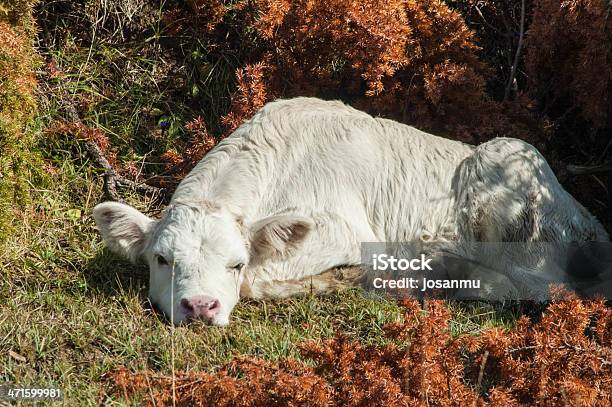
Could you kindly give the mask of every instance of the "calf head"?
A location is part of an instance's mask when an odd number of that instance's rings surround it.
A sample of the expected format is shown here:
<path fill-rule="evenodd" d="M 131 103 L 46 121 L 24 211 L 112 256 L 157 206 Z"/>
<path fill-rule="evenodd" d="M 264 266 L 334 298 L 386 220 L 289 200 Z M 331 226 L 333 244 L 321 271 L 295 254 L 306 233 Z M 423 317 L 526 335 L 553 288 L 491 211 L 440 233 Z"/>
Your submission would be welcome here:
<path fill-rule="evenodd" d="M 270 259 L 281 259 L 300 246 L 314 224 L 307 218 L 290 215 L 272 216 L 247 224 L 238 216 L 223 208 L 217 207 L 209 203 L 195 204 L 170 204 L 160 221 L 150 218 L 130 206 L 114 202 L 106 202 L 95 206 L 93 216 L 105 242 L 110 250 L 135 262 L 141 258 L 148 263 L 150 270 L 149 299 L 176 324 L 193 319 L 202 319 L 214 325 L 228 325 L 230 313 L 239 300 L 240 288 L 245 276 L 245 268 L 263 263 Z"/>

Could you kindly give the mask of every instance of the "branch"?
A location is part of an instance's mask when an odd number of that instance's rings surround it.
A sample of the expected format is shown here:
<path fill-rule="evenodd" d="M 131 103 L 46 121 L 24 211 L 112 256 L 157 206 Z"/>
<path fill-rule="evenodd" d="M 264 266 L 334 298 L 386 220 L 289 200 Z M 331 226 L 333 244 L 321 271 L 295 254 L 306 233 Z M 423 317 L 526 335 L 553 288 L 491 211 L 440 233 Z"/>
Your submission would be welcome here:
<path fill-rule="evenodd" d="M 481 387 L 484 374 L 485 367 L 489 356 L 489 351 L 485 350 L 482 361 L 481 362 L 480 368 L 477 381 L 476 389 L 481 390 Z"/>
<path fill-rule="evenodd" d="M 94 162 L 100 167 L 104 169 L 104 184 L 103 188 L 105 196 L 111 200 L 123 202 L 117 190 L 119 186 L 130 188 L 141 194 L 150 194 L 165 197 L 166 193 L 165 189 L 152 186 L 146 184 L 133 181 L 117 173 L 106 158 L 97 144 L 92 140 L 85 140 L 85 147 Z M 75 123 L 82 123 L 75 107 L 70 102 L 66 106 L 66 110 L 69 120 Z"/>
<path fill-rule="evenodd" d="M 582 166 L 569 164 L 567 167 L 568 172 L 574 175 L 585 175 L 602 172 L 612 171 L 612 161 L 608 161 L 599 165 L 589 166 Z"/>
<path fill-rule="evenodd" d="M 506 86 L 504 95 L 503 102 L 507 101 L 509 97 L 511 88 L 514 82 L 522 48 L 524 39 L 525 12 L 525 0 L 521 0 L 521 14 L 520 27 L 519 40 L 510 75 L 508 82 Z"/>
<path fill-rule="evenodd" d="M 486 19 L 482 12 L 478 6 L 479 5 L 475 5 L 474 8 L 476 10 L 484 24 L 490 29 L 494 31 L 497 34 L 503 36 L 508 36 L 508 34 L 502 32 L 497 28 L 486 20 Z"/>

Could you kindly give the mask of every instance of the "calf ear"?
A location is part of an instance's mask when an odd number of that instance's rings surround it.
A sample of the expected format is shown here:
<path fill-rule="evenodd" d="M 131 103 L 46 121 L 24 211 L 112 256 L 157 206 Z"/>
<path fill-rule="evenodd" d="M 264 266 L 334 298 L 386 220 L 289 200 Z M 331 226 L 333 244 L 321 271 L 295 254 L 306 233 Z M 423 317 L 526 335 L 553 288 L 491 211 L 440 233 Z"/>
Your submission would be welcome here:
<path fill-rule="evenodd" d="M 301 245 L 310 231 L 314 228 L 314 223 L 308 218 L 297 216 L 278 215 L 265 218 L 256 222 L 250 227 L 251 235 L 251 260 L 260 261 L 267 258 L 283 258 L 287 256 Z"/>
<path fill-rule="evenodd" d="M 111 251 L 127 258 L 134 262 L 142 255 L 146 241 L 146 234 L 156 222 L 134 208 L 127 205 L 115 202 L 106 202 L 98 205 L 93 209 L 93 216 L 104 240 Z"/>

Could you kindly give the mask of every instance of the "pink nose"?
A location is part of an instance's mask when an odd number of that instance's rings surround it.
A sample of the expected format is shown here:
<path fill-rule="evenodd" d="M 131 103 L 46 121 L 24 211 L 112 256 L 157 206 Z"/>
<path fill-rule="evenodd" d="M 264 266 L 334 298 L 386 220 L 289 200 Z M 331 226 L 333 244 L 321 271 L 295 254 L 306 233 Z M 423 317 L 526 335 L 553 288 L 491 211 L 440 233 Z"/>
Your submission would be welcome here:
<path fill-rule="evenodd" d="M 185 313 L 188 318 L 204 319 L 209 322 L 213 320 L 220 310 L 221 306 L 219 300 L 209 296 L 202 295 L 188 298 L 183 298 L 180 303 L 182 311 Z"/>

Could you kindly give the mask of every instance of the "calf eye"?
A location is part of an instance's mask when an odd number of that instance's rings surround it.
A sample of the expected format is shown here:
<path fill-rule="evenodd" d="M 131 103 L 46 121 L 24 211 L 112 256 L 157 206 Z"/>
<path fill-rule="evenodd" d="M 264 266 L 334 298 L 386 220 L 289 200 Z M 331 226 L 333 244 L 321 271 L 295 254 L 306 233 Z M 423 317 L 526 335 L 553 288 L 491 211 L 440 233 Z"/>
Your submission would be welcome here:
<path fill-rule="evenodd" d="M 168 261 L 162 256 L 160 255 L 156 255 L 157 259 L 158 265 L 162 266 L 166 266 L 168 265 Z"/>
<path fill-rule="evenodd" d="M 244 267 L 244 263 L 239 263 L 235 265 L 232 268 L 232 270 L 240 272 Z"/>

